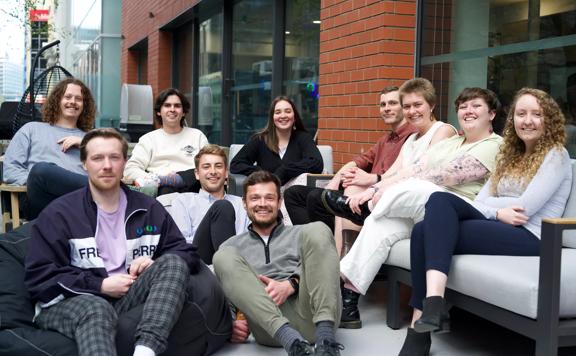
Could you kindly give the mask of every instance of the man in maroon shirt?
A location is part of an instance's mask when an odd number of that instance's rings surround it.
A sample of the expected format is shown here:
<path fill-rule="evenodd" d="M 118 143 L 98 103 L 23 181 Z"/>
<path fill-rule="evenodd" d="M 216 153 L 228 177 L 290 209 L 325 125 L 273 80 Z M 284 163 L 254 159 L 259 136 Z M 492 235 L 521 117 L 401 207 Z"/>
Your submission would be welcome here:
<path fill-rule="evenodd" d="M 417 131 L 404 120 L 397 87 L 390 86 L 385 88 L 380 92 L 379 108 L 381 117 L 390 127 L 391 131 L 385 133 L 370 150 L 359 154 L 351 161 L 343 165 L 330 181 L 325 188 L 336 190 L 342 187 L 346 196 L 365 190 L 380 180 L 380 175 L 386 172 L 396 159 L 404 142 L 410 134 Z M 314 221 L 324 221 L 334 232 L 334 215 L 326 211 L 322 205 L 320 197 L 324 189 L 304 186 L 293 186 L 284 192 L 285 203 L 292 222 L 296 225 L 304 224 Z"/>
<path fill-rule="evenodd" d="M 397 87 L 390 86 L 385 88 L 380 92 L 379 109 L 380 115 L 384 122 L 390 126 L 391 131 L 385 133 L 369 151 L 358 154 L 352 161 L 346 163 L 333 177 L 325 188 L 335 190 L 343 188 L 346 197 L 363 191 L 380 180 L 380 176 L 388 170 L 397 157 L 404 142 L 416 130 L 406 122 L 402 115 L 402 108 Z M 322 203 L 321 194 L 324 189 L 305 186 L 293 186 L 284 192 L 285 205 L 292 221 L 295 225 L 304 224 L 314 221 L 323 221 L 334 231 L 337 249 L 341 255 L 345 254 L 351 245 L 352 241 L 342 241 L 342 229 L 359 231 L 361 227 L 345 219 L 336 217 L 325 209 Z M 348 328 L 361 328 L 361 323 L 357 307 L 350 311 L 344 309 L 340 326 Z"/>

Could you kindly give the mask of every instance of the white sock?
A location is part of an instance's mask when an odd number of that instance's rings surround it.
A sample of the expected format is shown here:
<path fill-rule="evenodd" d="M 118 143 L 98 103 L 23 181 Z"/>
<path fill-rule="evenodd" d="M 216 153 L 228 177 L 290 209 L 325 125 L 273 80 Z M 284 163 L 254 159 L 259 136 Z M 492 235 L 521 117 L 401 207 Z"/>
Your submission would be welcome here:
<path fill-rule="evenodd" d="M 153 350 L 146 346 L 142 345 L 136 345 L 133 355 L 134 356 L 156 356 L 155 352 Z"/>

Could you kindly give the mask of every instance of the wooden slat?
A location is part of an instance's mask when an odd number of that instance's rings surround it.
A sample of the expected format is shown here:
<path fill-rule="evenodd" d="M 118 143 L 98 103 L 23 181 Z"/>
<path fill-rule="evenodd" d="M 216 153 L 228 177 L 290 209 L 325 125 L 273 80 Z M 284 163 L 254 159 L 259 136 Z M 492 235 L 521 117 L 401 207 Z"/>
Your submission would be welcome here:
<path fill-rule="evenodd" d="M 544 222 L 552 224 L 563 224 L 567 225 L 572 224 L 576 224 L 576 217 L 574 218 L 570 217 L 572 218 L 544 218 L 543 217 L 542 222 Z"/>

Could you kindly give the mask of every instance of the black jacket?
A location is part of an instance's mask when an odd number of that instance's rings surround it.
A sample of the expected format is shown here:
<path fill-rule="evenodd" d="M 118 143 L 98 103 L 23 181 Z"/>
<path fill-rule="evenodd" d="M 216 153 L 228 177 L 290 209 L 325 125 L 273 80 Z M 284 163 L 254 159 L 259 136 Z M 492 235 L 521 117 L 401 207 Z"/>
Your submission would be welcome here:
<path fill-rule="evenodd" d="M 257 170 L 266 170 L 278 176 L 282 185 L 303 173 L 322 173 L 323 167 L 323 162 L 322 157 L 317 147 L 312 138 L 307 132 L 301 131 L 293 131 L 290 137 L 290 140 L 283 158 L 268 148 L 263 140 L 255 136 L 251 138 L 231 161 L 230 173 L 248 175 Z"/>
<path fill-rule="evenodd" d="M 90 189 L 86 187 L 58 198 L 45 208 L 32 227 L 32 236 L 25 264 L 26 269 L 25 282 L 32 298 L 43 303 L 55 303 L 61 298 L 71 297 L 81 294 L 91 294 L 108 297 L 100 292 L 102 282 L 108 275 L 103 263 L 94 247 L 97 222 L 97 207 L 91 196 Z M 137 257 L 148 256 L 154 259 L 166 253 L 173 253 L 183 258 L 187 263 L 192 274 L 198 269 L 199 258 L 194 247 L 187 244 L 179 229 L 168 213 L 158 201 L 141 193 L 133 191 L 122 185 L 127 198 L 127 204 L 125 216 L 125 224 L 127 245 L 126 268 Z"/>

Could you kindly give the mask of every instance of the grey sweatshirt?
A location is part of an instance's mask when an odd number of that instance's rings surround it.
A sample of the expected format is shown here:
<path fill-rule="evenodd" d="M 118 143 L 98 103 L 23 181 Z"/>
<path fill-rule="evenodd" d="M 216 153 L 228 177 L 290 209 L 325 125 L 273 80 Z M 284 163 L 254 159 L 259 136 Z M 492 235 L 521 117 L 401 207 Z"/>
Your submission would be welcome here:
<path fill-rule="evenodd" d="M 86 171 L 84 170 L 80 161 L 80 153 L 78 147 L 73 147 L 64 152 L 61 149 L 61 145 L 57 143 L 61 138 L 72 136 L 84 137 L 85 132 L 77 128 L 73 129 L 59 127 L 42 122 L 31 122 L 26 124 L 15 134 L 8 147 L 4 157 L 3 170 L 3 178 L 4 182 L 12 184 L 25 185 L 31 168 L 38 162 L 47 162 L 54 163 L 60 167 L 75 173 L 86 175 Z"/>

